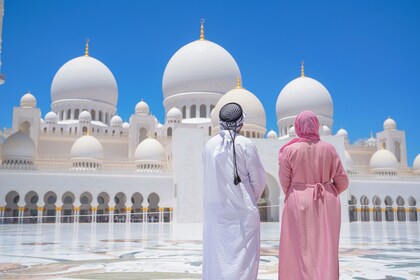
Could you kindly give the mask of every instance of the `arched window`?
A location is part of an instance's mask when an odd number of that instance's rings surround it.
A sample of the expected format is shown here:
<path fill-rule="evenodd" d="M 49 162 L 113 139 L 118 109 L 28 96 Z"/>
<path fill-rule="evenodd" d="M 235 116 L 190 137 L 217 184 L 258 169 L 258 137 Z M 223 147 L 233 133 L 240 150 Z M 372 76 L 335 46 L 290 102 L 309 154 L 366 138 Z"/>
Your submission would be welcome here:
<path fill-rule="evenodd" d="M 91 112 L 91 114 L 92 120 L 96 120 L 96 111 L 92 109 Z"/>
<path fill-rule="evenodd" d="M 409 216 L 408 220 L 411 221 L 417 221 L 417 214 L 416 201 L 414 197 L 410 196 L 408 199 L 409 211 Z"/>
<path fill-rule="evenodd" d="M 394 144 L 395 150 L 395 155 L 399 163 L 400 161 L 401 163 L 401 146 L 399 142 L 397 141 L 396 140 Z"/>
<path fill-rule="evenodd" d="M 206 118 L 206 106 L 204 105 L 200 105 L 200 118 Z"/>
<path fill-rule="evenodd" d="M 386 196 L 384 200 L 385 204 L 385 220 L 388 221 L 394 221 L 394 219 L 393 204 L 392 198 L 390 196 Z"/>
<path fill-rule="evenodd" d="M 190 117 L 192 118 L 196 118 L 196 105 L 192 105 L 190 109 Z"/>
<path fill-rule="evenodd" d="M 67 112 L 67 119 L 66 117 L 67 120 L 71 119 L 71 109 L 68 109 Z"/>
<path fill-rule="evenodd" d="M 382 221 L 381 201 L 378 196 L 374 196 L 372 200 L 374 206 L 373 209 L 373 220 L 376 221 Z"/>
<path fill-rule="evenodd" d="M 368 208 L 369 203 L 369 199 L 365 196 L 363 195 L 360 200 L 362 206 L 361 209 L 361 221 L 370 221 L 369 212 L 369 206 Z"/>
<path fill-rule="evenodd" d="M 250 132 L 248 130 L 246 133 L 246 137 L 250 137 Z"/>
<path fill-rule="evenodd" d="M 397 209 L 397 220 L 400 221 L 406 221 L 406 219 L 405 206 L 404 208 L 405 203 L 404 199 L 400 196 L 398 196 L 396 201 L 398 206 Z"/>
<path fill-rule="evenodd" d="M 99 111 L 98 121 L 103 122 L 103 116 L 102 111 Z"/>
<path fill-rule="evenodd" d="M 143 127 L 139 130 L 139 143 L 143 141 L 143 140 L 147 138 L 147 129 Z"/>
<path fill-rule="evenodd" d="M 85 125 L 82 129 L 83 135 L 86 135 L 87 134 L 87 130 L 88 130 L 86 126 Z"/>
<path fill-rule="evenodd" d="M 349 220 L 350 222 L 357 221 L 357 208 L 356 203 L 357 205 L 357 198 L 352 195 L 350 200 L 348 201 L 349 207 Z"/>
<path fill-rule="evenodd" d="M 252 132 L 252 138 L 255 138 L 255 132 Z"/>
<path fill-rule="evenodd" d="M 182 116 L 184 120 L 186 117 L 186 106 L 183 106 L 182 109 Z"/>
<path fill-rule="evenodd" d="M 167 130 L 167 135 L 168 137 L 172 137 L 172 129 L 170 126 Z"/>
<path fill-rule="evenodd" d="M 45 132 L 43 133 L 47 133 L 47 128 L 45 126 L 43 131 Z"/>
<path fill-rule="evenodd" d="M 79 109 L 75 109 L 74 115 L 74 119 L 78 119 L 79 115 Z"/>

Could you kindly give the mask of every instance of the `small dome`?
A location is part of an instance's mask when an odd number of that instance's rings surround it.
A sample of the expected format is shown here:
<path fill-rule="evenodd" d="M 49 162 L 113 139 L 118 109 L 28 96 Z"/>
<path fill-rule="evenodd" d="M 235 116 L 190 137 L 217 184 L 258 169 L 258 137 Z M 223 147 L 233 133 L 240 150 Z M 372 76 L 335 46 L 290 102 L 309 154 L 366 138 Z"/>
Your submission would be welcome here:
<path fill-rule="evenodd" d="M 370 168 L 374 171 L 395 171 L 399 168 L 398 162 L 394 154 L 391 152 L 385 149 L 381 149 L 381 150 L 376 151 L 372 156 L 370 160 Z"/>
<path fill-rule="evenodd" d="M 91 159 L 102 160 L 103 158 L 103 148 L 101 143 L 95 137 L 88 135 L 84 135 L 76 140 L 72 146 L 70 154 L 71 154 L 71 158 L 72 160 L 79 159 Z"/>
<path fill-rule="evenodd" d="M 420 173 L 420 154 L 418 154 L 415 159 L 413 163 L 413 171 L 416 173 Z"/>
<path fill-rule="evenodd" d="M 353 162 L 351 156 L 347 150 L 343 151 L 346 153 L 344 153 L 345 157 L 345 163 L 347 170 L 348 170 L 352 169 L 353 165 Z"/>
<path fill-rule="evenodd" d="M 22 97 L 20 101 L 20 106 L 23 108 L 36 108 L 36 106 L 37 102 L 35 97 L 29 92 L 22 96 Z"/>
<path fill-rule="evenodd" d="M 50 111 L 50 112 L 46 114 L 45 118 L 45 122 L 48 124 L 56 124 L 58 120 L 58 117 L 56 113 L 52 111 Z"/>
<path fill-rule="evenodd" d="M 330 129 L 327 125 L 323 125 L 322 127 L 322 131 L 324 135 L 329 135 L 331 134 L 331 130 Z"/>
<path fill-rule="evenodd" d="M 240 104 L 242 108 L 246 115 L 243 129 L 247 128 L 244 126 L 257 127 L 261 130 L 264 130 L 265 134 L 266 120 L 266 115 L 265 110 L 262 104 L 258 98 L 254 94 L 247 90 L 243 88 L 234 88 L 221 97 L 217 103 L 211 116 L 213 126 L 217 127 L 219 124 L 219 112 L 222 107 L 227 103 L 234 102 Z"/>
<path fill-rule="evenodd" d="M 161 143 L 157 140 L 152 138 L 148 138 L 139 143 L 135 151 L 135 160 L 138 161 L 155 161 L 164 162 L 165 160 L 165 150 Z"/>
<path fill-rule="evenodd" d="M 293 126 L 289 129 L 288 134 L 291 138 L 292 137 L 296 136 L 296 134 L 294 126 Z"/>
<path fill-rule="evenodd" d="M 128 130 L 130 127 L 129 123 L 125 122 L 122 124 L 122 128 L 126 130 Z"/>
<path fill-rule="evenodd" d="M 92 117 L 90 112 L 86 110 L 84 111 L 82 111 L 79 115 L 78 120 L 79 118 L 79 122 L 90 123 L 92 121 Z"/>
<path fill-rule="evenodd" d="M 338 130 L 336 134 L 336 136 L 341 136 L 345 138 L 346 140 L 348 137 L 348 132 L 343 128 L 342 128 Z"/>
<path fill-rule="evenodd" d="M 387 117 L 389 118 L 385 120 L 383 124 L 384 130 L 396 129 L 396 125 L 397 126 L 395 121 L 389 117 Z"/>
<path fill-rule="evenodd" d="M 29 160 L 33 161 L 36 156 L 36 149 L 35 145 L 33 141 L 27 132 L 19 131 L 8 137 L 5 141 L 2 146 L 1 153 L 3 160 Z"/>
<path fill-rule="evenodd" d="M 182 120 L 182 114 L 181 110 L 175 107 L 172 107 L 167 113 L 167 120 Z"/>
<path fill-rule="evenodd" d="M 277 133 L 273 130 L 270 130 L 267 134 L 267 138 L 270 139 L 277 139 L 278 137 Z"/>
<path fill-rule="evenodd" d="M 372 132 L 370 138 L 365 141 L 367 142 L 365 142 L 367 146 L 372 147 L 376 146 L 377 144 L 375 137 L 374 139 Z"/>
<path fill-rule="evenodd" d="M 110 121 L 110 125 L 113 127 L 122 127 L 123 121 L 121 117 L 117 115 L 116 115 L 112 117 Z"/>
<path fill-rule="evenodd" d="M 142 100 L 136 105 L 135 109 L 135 113 L 138 115 L 148 115 L 149 113 L 149 105 L 145 102 Z"/>

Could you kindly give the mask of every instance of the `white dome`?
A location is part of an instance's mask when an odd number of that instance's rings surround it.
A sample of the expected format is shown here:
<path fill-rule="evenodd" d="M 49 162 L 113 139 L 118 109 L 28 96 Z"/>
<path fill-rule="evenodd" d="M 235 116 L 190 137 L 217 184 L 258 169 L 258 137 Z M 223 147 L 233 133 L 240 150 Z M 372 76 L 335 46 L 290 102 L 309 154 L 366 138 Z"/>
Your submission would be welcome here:
<path fill-rule="evenodd" d="M 45 122 L 48 124 L 56 124 L 58 120 L 58 117 L 56 113 L 52 111 L 51 111 L 45 115 Z"/>
<path fill-rule="evenodd" d="M 279 120 L 284 118 L 297 116 L 299 113 L 305 110 L 311 110 L 318 116 L 322 116 L 333 119 L 333 102 L 330 94 L 326 88 L 319 82 L 311 78 L 303 76 L 295 79 L 288 83 L 281 91 L 278 97 L 276 105 L 276 111 L 277 119 Z"/>
<path fill-rule="evenodd" d="M 108 104 L 114 107 L 116 106 L 118 98 L 118 92 L 116 80 L 110 70 L 101 61 L 89 56 L 82 56 L 73 59 L 64 64 L 58 71 L 55 76 L 52 83 L 51 92 L 52 103 L 62 100 L 79 99 L 101 102 Z"/>
<path fill-rule="evenodd" d="M 370 168 L 374 171 L 396 171 L 399 165 L 397 160 L 394 154 L 391 152 L 385 149 L 381 149 L 381 150 L 376 151 L 372 156 L 370 160 Z"/>
<path fill-rule="evenodd" d="M 157 140 L 152 138 L 148 138 L 139 143 L 135 151 L 135 160 L 138 161 L 155 161 L 164 162 L 165 160 L 165 150 L 161 143 Z"/>
<path fill-rule="evenodd" d="M 389 118 L 385 120 L 383 124 L 384 130 L 396 129 L 396 125 L 397 126 L 395 121 L 389 117 L 387 117 Z"/>
<path fill-rule="evenodd" d="M 36 106 L 37 102 L 35 97 L 29 92 L 22 96 L 22 97 L 20 101 L 20 106 L 23 108 L 36 108 Z"/>
<path fill-rule="evenodd" d="M 267 134 L 267 138 L 270 139 L 277 139 L 278 137 L 277 133 L 273 130 L 270 130 Z"/>
<path fill-rule="evenodd" d="M 149 113 L 149 105 L 145 102 L 142 100 L 139 102 L 138 102 L 135 108 L 135 113 L 138 115 L 148 115 Z"/>
<path fill-rule="evenodd" d="M 292 137 L 296 136 L 296 134 L 294 126 L 293 126 L 289 129 L 288 134 L 291 138 Z"/>
<path fill-rule="evenodd" d="M 345 159 L 345 163 L 347 170 L 348 170 L 352 169 L 353 163 L 351 156 L 347 150 L 344 151 Z"/>
<path fill-rule="evenodd" d="M 123 121 L 121 117 L 117 115 L 116 115 L 111 118 L 110 125 L 113 127 L 122 127 Z"/>
<path fill-rule="evenodd" d="M 336 136 L 341 136 L 345 138 L 346 140 L 348 137 L 348 132 L 343 128 L 342 128 L 338 130 L 336 134 Z"/>
<path fill-rule="evenodd" d="M 235 86 L 237 78 L 240 74 L 239 68 L 233 57 L 222 47 L 208 40 L 197 40 L 186 45 L 179 49 L 172 57 L 165 68 L 162 85 L 163 93 L 165 99 L 176 94 L 191 92 L 208 92 L 224 94 Z"/>
<path fill-rule="evenodd" d="M 171 119 L 176 120 L 181 120 L 182 118 L 182 112 L 180 111 L 181 110 L 175 107 L 172 107 L 167 113 L 167 120 Z"/>
<path fill-rule="evenodd" d="M 322 131 L 324 135 L 329 135 L 331 134 L 331 130 L 330 129 L 327 125 L 323 125 L 322 127 Z"/>
<path fill-rule="evenodd" d="M 80 123 L 81 122 L 85 122 L 88 123 L 92 121 L 92 117 L 90 112 L 88 111 L 83 111 L 79 114 L 78 118 Z"/>
<path fill-rule="evenodd" d="M 371 147 L 376 146 L 377 143 L 375 138 L 374 138 L 372 133 L 371 132 L 371 136 L 370 138 L 366 140 L 366 145 Z"/>
<path fill-rule="evenodd" d="M 415 159 L 413 163 L 413 169 L 415 173 L 420 173 L 420 154 L 418 154 Z"/>
<path fill-rule="evenodd" d="M 27 132 L 19 131 L 8 137 L 5 141 L 2 146 L 1 153 L 3 160 L 9 159 L 14 160 L 34 160 L 36 156 L 36 149 L 35 145 L 33 141 Z"/>
<path fill-rule="evenodd" d="M 88 135 L 84 135 L 76 140 L 72 146 L 70 154 L 71 154 L 71 158 L 72 160 L 77 159 L 94 159 L 99 160 L 103 159 L 103 148 L 101 143 L 95 137 Z"/>
<path fill-rule="evenodd" d="M 242 108 L 246 115 L 244 125 L 249 125 L 258 126 L 264 130 L 266 126 L 266 116 L 264 108 L 262 104 L 258 98 L 254 94 L 247 90 L 243 88 L 234 88 L 221 97 L 217 103 L 211 116 L 213 126 L 217 127 L 219 124 L 219 114 L 220 110 L 224 105 L 228 103 L 233 102 L 240 104 Z"/>
<path fill-rule="evenodd" d="M 122 124 L 122 128 L 125 129 L 127 129 L 127 131 L 130 127 L 129 123 L 125 122 Z"/>

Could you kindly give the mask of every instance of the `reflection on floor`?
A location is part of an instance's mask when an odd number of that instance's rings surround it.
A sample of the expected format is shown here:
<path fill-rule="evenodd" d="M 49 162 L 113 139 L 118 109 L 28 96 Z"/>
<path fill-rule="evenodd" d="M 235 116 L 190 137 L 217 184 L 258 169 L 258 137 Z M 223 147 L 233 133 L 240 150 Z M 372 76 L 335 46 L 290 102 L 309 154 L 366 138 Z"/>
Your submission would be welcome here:
<path fill-rule="evenodd" d="M 0 225 L 0 279 L 119 279 L 123 280 L 136 279 L 200 279 L 202 256 L 201 225 L 197 224 L 41 224 L 37 225 Z M 343 224 L 340 245 L 340 279 L 387 279 L 420 279 L 420 222 L 403 222 Z M 259 279 L 277 279 L 279 223 L 263 223 L 261 233 L 261 254 Z"/>

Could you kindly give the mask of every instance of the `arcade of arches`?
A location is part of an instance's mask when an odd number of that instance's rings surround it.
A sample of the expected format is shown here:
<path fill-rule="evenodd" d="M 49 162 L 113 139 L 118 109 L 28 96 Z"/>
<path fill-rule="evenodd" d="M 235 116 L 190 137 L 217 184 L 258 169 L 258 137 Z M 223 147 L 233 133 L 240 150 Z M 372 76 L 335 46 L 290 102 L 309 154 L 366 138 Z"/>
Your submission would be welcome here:
<path fill-rule="evenodd" d="M 382 201 L 380 197 L 376 195 L 369 199 L 366 195 L 362 195 L 359 199 L 352 195 L 348 202 L 349 220 L 351 222 L 359 221 L 366 222 L 373 221 L 377 222 L 386 221 L 420 221 L 419 216 L 420 208 L 417 207 L 417 203 L 415 198 L 411 196 L 406 201 L 402 196 L 398 196 L 394 202 L 390 196 L 386 196 Z"/>
<path fill-rule="evenodd" d="M 10 191 L 5 197 L 6 205 L 0 207 L 0 223 L 71 223 L 75 222 L 82 223 L 119 223 L 123 222 L 134 223 L 143 223 L 172 222 L 172 208 L 159 205 L 159 195 L 155 193 L 151 193 L 145 200 L 142 194 L 137 192 L 128 198 L 123 192 L 119 192 L 113 198 L 105 191 L 94 197 L 88 192 L 81 193 L 80 197 L 76 197 L 72 192 L 67 192 L 58 198 L 56 193 L 52 191 L 47 192 L 41 198 L 34 190 L 22 195 L 14 191 Z"/>

